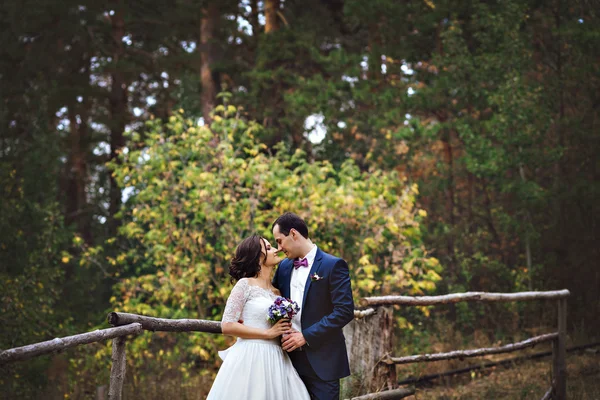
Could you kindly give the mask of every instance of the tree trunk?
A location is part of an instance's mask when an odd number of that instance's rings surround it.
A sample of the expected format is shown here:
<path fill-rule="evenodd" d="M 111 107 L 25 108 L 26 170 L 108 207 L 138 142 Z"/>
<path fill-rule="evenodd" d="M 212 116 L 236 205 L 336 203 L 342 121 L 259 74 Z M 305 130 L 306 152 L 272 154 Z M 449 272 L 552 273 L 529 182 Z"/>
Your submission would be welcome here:
<path fill-rule="evenodd" d="M 390 365 L 380 362 L 391 355 L 393 348 L 393 307 L 379 307 L 376 313 L 363 318 L 354 320 L 344 328 L 352 376 L 344 381 L 344 386 L 352 387 L 352 393 L 365 394 L 396 388 L 396 370 L 394 365 Z"/>
<path fill-rule="evenodd" d="M 492 235 L 502 258 L 502 262 L 504 262 L 503 241 L 494 224 L 494 218 L 492 214 L 492 200 L 488 188 L 488 184 L 486 180 L 481 179 L 483 195 L 484 207 L 486 214 L 486 221 L 488 228 Z"/>
<path fill-rule="evenodd" d="M 124 73 L 120 64 L 124 58 L 125 52 L 124 44 L 122 39 L 125 35 L 125 30 L 122 5 L 122 0 L 119 0 L 115 8 L 115 14 L 111 17 L 112 29 L 112 36 L 114 48 L 113 55 L 114 68 L 111 75 L 110 114 L 111 114 L 110 131 L 110 145 L 111 149 L 110 160 L 118 162 L 118 155 L 123 148 L 125 144 L 123 133 L 125 129 L 127 114 L 127 85 Z M 121 190 L 111 173 L 110 181 L 109 235 L 115 235 L 119 224 L 115 216 L 120 208 L 122 195 Z"/>
<path fill-rule="evenodd" d="M 565 11 L 563 5 L 567 2 L 558 1 L 556 10 L 554 11 L 555 27 L 556 36 L 553 37 L 556 51 L 555 70 L 556 75 L 555 80 L 558 92 L 557 97 L 558 101 L 554 125 L 556 137 L 556 145 L 564 151 L 564 155 L 557 158 L 554 168 L 555 172 L 553 190 L 554 188 L 554 212 L 557 229 L 555 233 L 557 239 L 554 252 L 557 256 L 556 261 L 558 265 L 569 263 L 566 255 L 569 251 L 567 243 L 569 243 L 569 216 L 571 212 L 567 206 L 564 193 L 569 177 L 567 173 L 566 164 L 569 157 L 568 144 L 565 139 L 564 128 L 566 126 L 565 117 L 565 79 L 564 75 L 565 63 L 565 54 L 563 54 L 563 49 L 565 45 L 562 35 L 562 16 Z M 558 270 L 558 278 L 561 280 L 567 279 L 566 271 L 563 267 Z"/>
<path fill-rule="evenodd" d="M 252 27 L 253 33 L 252 31 L 252 35 L 256 43 L 259 33 L 261 29 L 259 22 L 259 15 L 258 0 L 251 0 L 250 2 L 251 10 L 250 19 L 250 23 Z"/>
<path fill-rule="evenodd" d="M 266 21 L 265 28 L 265 33 L 268 33 L 278 31 L 280 27 L 279 22 L 278 15 L 277 15 L 280 8 L 280 0 L 265 0 L 265 17 Z"/>
<path fill-rule="evenodd" d="M 525 247 L 528 282 L 528 288 L 530 291 L 533 290 L 533 275 L 532 258 L 530 240 L 530 234 L 526 231 L 524 234 Z M 526 218 L 526 224 L 527 230 L 531 229 L 533 223 L 530 211 L 527 209 L 525 210 Z M 527 183 L 524 166 L 521 161 L 519 164 L 519 172 L 522 183 Z M 519 153 L 522 154 L 522 148 L 523 147 L 519 146 Z"/>
<path fill-rule="evenodd" d="M 77 232 L 79 233 L 86 243 L 91 243 L 92 239 L 86 193 L 87 176 L 88 174 L 86 148 L 89 139 L 88 134 L 87 117 L 79 112 L 82 107 L 74 101 L 68 107 L 69 129 L 69 152 L 66 167 L 66 217 L 66 225 L 75 224 Z M 66 274 L 69 275 L 68 269 Z"/>
<path fill-rule="evenodd" d="M 208 126 L 212 123 L 212 119 L 210 115 L 215 106 L 216 90 L 216 86 L 213 77 L 213 73 L 212 69 L 214 61 L 214 37 L 216 24 L 219 17 L 217 2 L 210 2 L 208 6 L 202 10 L 202 15 L 200 27 L 200 75 L 202 88 L 201 97 L 201 108 L 205 124 Z"/>
<path fill-rule="evenodd" d="M 475 196 L 475 177 L 472 173 L 468 172 L 468 202 L 467 206 L 468 230 L 469 233 L 474 233 L 475 231 L 474 212 L 473 212 Z"/>
<path fill-rule="evenodd" d="M 382 41 L 380 31 L 379 23 L 373 23 L 369 25 L 368 35 L 369 45 L 368 72 L 367 74 L 370 80 L 374 81 L 376 86 L 382 77 Z"/>
<path fill-rule="evenodd" d="M 454 201 L 455 197 L 454 187 L 455 183 L 454 174 L 454 156 L 451 141 L 452 136 L 450 131 L 443 135 L 442 139 L 444 154 L 444 159 L 447 169 L 447 177 L 445 206 L 449 224 L 451 228 L 450 232 L 447 237 L 447 245 L 448 257 L 452 260 L 454 260 L 454 234 L 453 229 L 456 225 L 454 209 L 455 211 L 455 205 Z M 450 262 L 451 273 L 454 273 L 454 262 Z"/>

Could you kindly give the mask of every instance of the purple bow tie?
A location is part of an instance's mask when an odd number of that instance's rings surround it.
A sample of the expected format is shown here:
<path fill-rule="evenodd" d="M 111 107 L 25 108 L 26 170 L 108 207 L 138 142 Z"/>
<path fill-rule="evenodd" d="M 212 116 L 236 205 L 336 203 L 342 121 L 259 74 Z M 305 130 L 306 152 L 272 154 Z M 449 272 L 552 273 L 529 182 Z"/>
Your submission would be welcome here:
<path fill-rule="evenodd" d="M 298 269 L 300 267 L 308 267 L 308 262 L 306 258 L 303 258 L 299 260 L 297 259 L 293 260 L 293 265 L 295 269 Z"/>

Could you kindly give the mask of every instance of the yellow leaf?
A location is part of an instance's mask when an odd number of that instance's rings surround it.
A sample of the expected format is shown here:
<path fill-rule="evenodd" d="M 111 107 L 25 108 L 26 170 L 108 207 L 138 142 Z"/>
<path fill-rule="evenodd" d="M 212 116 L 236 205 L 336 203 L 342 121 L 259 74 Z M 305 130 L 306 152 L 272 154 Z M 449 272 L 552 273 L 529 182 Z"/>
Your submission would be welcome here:
<path fill-rule="evenodd" d="M 210 356 L 208 352 L 204 349 L 200 349 L 200 355 L 202 359 L 207 360 L 211 357 Z"/>
<path fill-rule="evenodd" d="M 435 9 L 435 3 L 434 5 L 433 1 L 429 0 L 424 0 L 425 4 L 432 9 Z"/>

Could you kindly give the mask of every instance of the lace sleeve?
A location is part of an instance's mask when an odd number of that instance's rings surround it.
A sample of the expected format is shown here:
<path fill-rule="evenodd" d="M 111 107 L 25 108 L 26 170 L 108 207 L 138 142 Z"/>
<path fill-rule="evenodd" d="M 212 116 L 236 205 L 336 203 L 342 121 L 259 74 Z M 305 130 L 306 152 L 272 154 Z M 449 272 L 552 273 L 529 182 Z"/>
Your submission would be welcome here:
<path fill-rule="evenodd" d="M 249 285 L 247 279 L 242 278 L 238 281 L 234 287 L 227 301 L 222 320 L 222 322 L 237 322 L 240 318 L 246 301 L 248 297 L 249 291 Z"/>

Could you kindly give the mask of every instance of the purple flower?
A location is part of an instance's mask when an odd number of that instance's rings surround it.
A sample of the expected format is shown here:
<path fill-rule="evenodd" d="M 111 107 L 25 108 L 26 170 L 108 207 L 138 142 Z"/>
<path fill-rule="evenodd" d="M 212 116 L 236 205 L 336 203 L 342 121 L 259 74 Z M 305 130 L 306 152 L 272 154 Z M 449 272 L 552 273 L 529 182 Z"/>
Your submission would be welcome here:
<path fill-rule="evenodd" d="M 280 319 L 291 319 L 301 310 L 297 303 L 291 300 L 279 296 L 269 308 L 267 317 L 268 321 L 273 324 L 277 323 Z"/>

